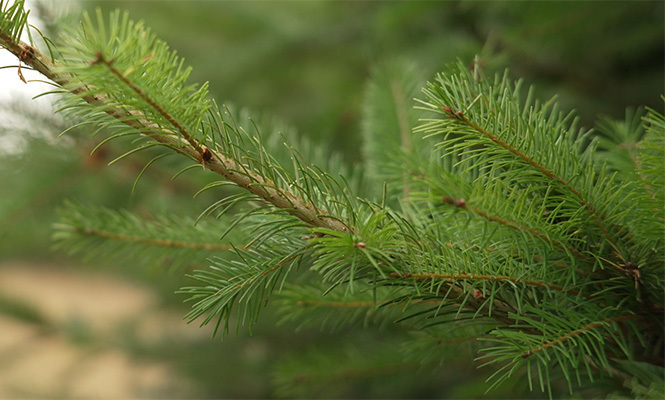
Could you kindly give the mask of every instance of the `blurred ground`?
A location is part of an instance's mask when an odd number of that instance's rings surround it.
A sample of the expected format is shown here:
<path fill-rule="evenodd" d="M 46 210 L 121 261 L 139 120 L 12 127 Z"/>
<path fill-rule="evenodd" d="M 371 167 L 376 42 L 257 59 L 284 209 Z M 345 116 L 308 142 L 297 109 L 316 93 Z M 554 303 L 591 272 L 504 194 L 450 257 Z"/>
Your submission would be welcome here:
<path fill-rule="evenodd" d="M 0 296 L 3 300 L 3 312 L 0 318 L 0 398 L 183 398 L 193 394 L 191 384 L 176 374 L 172 365 L 142 358 L 126 346 L 128 336 L 139 342 L 159 341 L 165 336 L 181 336 L 183 340 L 208 334 L 197 327 L 185 325 L 179 314 L 167 315 L 158 306 L 158 299 L 150 290 L 114 277 L 68 270 L 48 265 L 34 266 L 15 263 L 0 265 Z"/>

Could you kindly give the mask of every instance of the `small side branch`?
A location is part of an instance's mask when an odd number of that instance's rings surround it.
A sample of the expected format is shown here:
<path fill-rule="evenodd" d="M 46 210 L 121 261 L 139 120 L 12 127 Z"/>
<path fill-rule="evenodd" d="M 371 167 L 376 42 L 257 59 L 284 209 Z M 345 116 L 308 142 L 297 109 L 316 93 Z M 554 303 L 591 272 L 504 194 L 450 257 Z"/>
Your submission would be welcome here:
<path fill-rule="evenodd" d="M 524 285 L 545 288 L 574 295 L 578 294 L 578 291 L 571 289 L 567 290 L 562 286 L 551 284 L 545 282 L 506 276 L 501 276 L 483 275 L 460 273 L 459 274 L 451 273 L 409 273 L 401 274 L 394 272 L 390 276 L 394 278 L 403 279 L 412 278 L 422 280 L 429 280 L 433 279 L 438 280 L 443 280 L 454 281 L 465 280 L 507 282 L 511 282 Z"/>
<path fill-rule="evenodd" d="M 562 249 L 569 251 L 575 258 L 582 259 L 588 259 L 585 255 L 573 247 L 551 238 L 545 234 L 537 230 L 516 223 L 498 216 L 490 214 L 471 205 L 469 205 L 465 199 L 453 199 L 446 197 L 442 197 L 441 201 L 469 211 L 470 212 L 488 220 L 488 221 L 495 222 L 515 230 L 527 232 L 532 235 L 548 242 Z"/>
<path fill-rule="evenodd" d="M 640 317 L 636 315 L 625 316 L 609 318 L 601 322 L 593 323 L 562 336 L 556 339 L 546 343 L 537 348 L 525 351 L 521 356 L 521 358 L 527 358 L 537 353 L 545 350 L 548 348 L 564 342 L 588 331 L 590 331 L 606 325 L 608 323 L 634 319 L 639 319 Z"/>
<path fill-rule="evenodd" d="M 395 114 L 397 118 L 399 127 L 401 148 L 405 154 L 412 154 L 412 146 L 411 137 L 412 133 L 409 124 L 408 116 L 405 110 L 404 97 L 404 91 L 400 84 L 397 80 L 391 80 L 390 87 L 395 110 Z M 409 194 L 410 190 L 409 178 L 408 173 L 405 173 L 403 177 L 403 197 L 407 198 Z"/>
<path fill-rule="evenodd" d="M 90 236 L 94 236 L 111 240 L 124 242 L 141 244 L 151 246 L 173 248 L 191 249 L 211 251 L 223 251 L 231 249 L 235 247 L 227 244 L 211 243 L 189 242 L 164 239 L 142 237 L 137 235 L 128 235 L 120 233 L 91 228 L 73 228 L 73 232 Z"/>
<path fill-rule="evenodd" d="M 317 307 L 340 308 L 371 308 L 389 306 L 399 305 L 402 303 L 389 300 L 389 301 L 378 302 L 372 301 L 332 301 L 310 300 L 300 300 L 295 303 L 302 307 Z M 433 300 L 425 300 L 415 299 L 410 301 L 410 305 L 437 305 L 441 302 Z"/>
<path fill-rule="evenodd" d="M 121 81 L 170 123 L 196 151 L 202 160 L 204 157 L 204 147 L 194 139 L 192 134 L 172 115 L 165 110 L 156 100 L 151 97 L 131 81 L 116 68 L 113 65 L 113 60 L 107 60 L 101 52 L 97 52 L 96 55 L 97 59 L 92 64 L 102 64 L 107 67 L 109 71 Z"/>
<path fill-rule="evenodd" d="M 289 257 L 277 263 L 270 268 L 262 272 L 258 275 L 251 277 L 245 281 L 236 285 L 235 290 L 239 291 L 252 284 L 258 279 L 262 278 L 269 275 L 278 270 L 282 267 L 288 263 L 293 261 L 301 255 L 297 254 Z M 219 297 L 222 295 L 218 293 L 210 297 L 212 298 Z"/>
<path fill-rule="evenodd" d="M 468 118 L 463 112 L 454 110 L 447 106 L 442 107 L 447 114 L 449 118 L 454 119 L 461 122 L 519 158 L 548 178 L 559 183 L 561 185 L 566 188 L 577 197 L 581 204 L 587 211 L 603 234 L 612 244 L 617 249 L 618 245 L 599 216 L 595 208 L 591 203 L 586 200 L 579 191 L 569 183 L 550 170 L 527 155 L 499 138 L 499 137 Z"/>

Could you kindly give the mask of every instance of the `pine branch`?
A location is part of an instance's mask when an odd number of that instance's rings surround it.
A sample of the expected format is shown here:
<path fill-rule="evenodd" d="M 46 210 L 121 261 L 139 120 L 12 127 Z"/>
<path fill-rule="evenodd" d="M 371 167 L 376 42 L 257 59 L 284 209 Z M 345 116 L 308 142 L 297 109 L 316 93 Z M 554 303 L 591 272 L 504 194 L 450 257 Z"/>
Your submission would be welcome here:
<path fill-rule="evenodd" d="M 3 32 L 0 35 L 0 44 L 14 54 L 22 61 L 87 103 L 104 112 L 126 126 L 151 139 L 186 155 L 203 166 L 279 208 L 285 210 L 309 225 L 344 232 L 348 231 L 348 227 L 337 218 L 329 216 L 309 202 L 279 187 L 273 182 L 207 146 L 187 131 L 159 104 L 140 89 L 108 61 L 101 50 L 94 50 L 94 57 L 78 54 L 78 64 L 63 67 L 49 59 L 32 47 Z M 108 96 L 105 90 L 95 88 L 89 84 L 78 83 L 78 77 L 66 72 L 67 68 L 76 72 L 81 72 L 81 68 L 89 68 L 99 63 L 106 65 L 111 72 L 151 106 L 175 127 L 176 131 L 161 126 L 153 121 L 142 111 L 122 106 Z M 125 12 L 121 21 L 119 12 L 115 12 L 111 19 L 112 28 L 118 24 L 130 31 L 133 27 Z M 92 23 L 88 21 L 87 33 L 93 30 Z M 99 11 L 97 17 L 100 24 L 103 19 Z M 91 49 L 86 49 L 86 54 L 90 53 Z"/>
<path fill-rule="evenodd" d="M 579 291 L 572 289 L 567 290 L 563 287 L 545 282 L 506 276 L 462 274 L 436 274 L 414 273 L 408 273 L 401 275 L 395 273 L 390 276 L 399 279 L 406 279 L 411 278 L 425 280 L 437 279 L 438 280 L 448 280 L 452 281 L 463 280 L 497 281 L 498 282 L 505 281 L 542 288 L 545 288 L 561 292 L 566 292 L 572 295 L 576 295 Z M 477 292 L 474 296 L 483 297 L 481 293 Z"/>
<path fill-rule="evenodd" d="M 600 322 L 595 322 L 573 331 L 533 349 L 527 350 L 522 354 L 521 358 L 527 358 L 532 356 L 536 353 L 544 351 L 553 346 L 558 345 L 579 335 L 606 325 L 606 323 L 623 321 L 633 319 L 637 319 L 640 317 L 633 315 L 628 316 L 612 317 Z"/>
<path fill-rule="evenodd" d="M 216 258 L 210 270 L 196 272 L 191 278 L 203 284 L 204 286 L 183 287 L 178 293 L 190 295 L 188 302 L 193 302 L 192 310 L 184 317 L 191 322 L 202 317 L 201 327 L 216 320 L 213 336 L 218 333 L 220 326 L 224 323 L 222 333 L 229 332 L 229 322 L 234 312 L 237 317 L 237 327 L 244 325 L 252 326 L 256 322 L 259 312 L 269 300 L 269 296 L 275 287 L 283 285 L 288 275 L 299 263 L 303 255 L 301 249 L 282 243 L 279 249 L 263 247 L 261 252 L 249 249 L 235 251 L 240 260 Z M 283 253 L 285 248 L 294 250 L 285 256 Z"/>
<path fill-rule="evenodd" d="M 133 23 L 126 14 L 113 13 L 107 25 L 99 12 L 94 23 L 88 15 L 79 30 L 67 36 L 55 62 L 13 36 L 26 27 L 25 13 L 0 2 L 0 42 L 29 67 L 39 71 L 60 87 L 56 92 L 64 95 L 62 111 L 111 131 L 112 138 L 138 134 L 147 141 L 120 157 L 159 145 L 174 150 L 223 178 L 201 190 L 231 185 L 245 189 L 213 203 L 199 219 L 245 206 L 234 219 L 217 224 L 230 244 L 242 243 L 223 257 L 212 257 L 210 269 L 192 274 L 198 285 L 181 289 L 193 304 L 188 321 L 214 322 L 226 332 L 231 321 L 252 326 L 271 294 L 280 290 L 298 267 L 319 273 L 322 294 L 286 292 L 287 316 L 313 323 L 337 315 L 339 324 L 381 320 L 387 315 L 422 330 L 458 324 L 473 327 L 472 342 L 490 343 L 484 350 L 485 365 L 501 365 L 492 377 L 496 386 L 521 369 L 551 395 L 550 369 L 557 366 L 570 386 L 581 383 L 584 371 L 590 377 L 612 370 L 611 359 L 640 360 L 658 364 L 663 350 L 663 226 L 662 210 L 665 188 L 662 171 L 665 118 L 653 111 L 645 120 L 645 136 L 631 154 L 633 174 L 614 174 L 599 162 L 596 143 L 586 144 L 589 133 L 580 130 L 571 114 L 560 113 L 554 100 L 541 105 L 529 91 L 525 101 L 519 82 L 515 84 L 505 75 L 489 80 L 476 69 L 470 72 L 460 65 L 428 86 L 420 110 L 431 114 L 409 137 L 417 113 L 404 109 L 413 73 L 387 73 L 369 93 L 387 100 L 365 112 L 375 120 L 365 128 L 367 137 L 376 138 L 366 151 L 391 162 L 369 161 L 372 177 L 398 177 L 384 185 L 381 197 L 375 191 L 360 199 L 343 177 L 335 178 L 325 168 L 309 165 L 294 147 L 287 144 L 289 166 L 267 151 L 261 129 L 252 121 L 240 123 L 229 109 L 220 108 L 207 98 L 207 85 L 187 85 L 190 68 L 140 23 Z M 72 248 L 91 249 L 101 242 L 204 252 L 214 240 L 187 240 L 188 235 L 204 237 L 211 232 L 177 232 L 168 222 L 136 224 L 130 217 L 113 214 L 113 224 L 88 224 L 100 215 L 74 219 L 60 233 Z M 381 150 L 380 128 L 385 126 L 391 145 Z M 230 240 L 229 233 L 240 227 L 243 241 Z M 391 118 L 390 124 L 377 120 L 383 109 Z M 146 233 L 162 228 L 164 235 Z"/>
<path fill-rule="evenodd" d="M 209 149 L 202 147 L 200 143 L 196 141 L 191 133 L 171 114 L 162 107 L 156 100 L 152 98 L 113 66 L 114 62 L 106 59 L 101 51 L 96 54 L 97 59 L 91 62 L 91 65 L 100 63 L 107 67 L 109 71 L 126 85 L 142 99 L 147 103 L 159 114 L 166 119 L 189 144 L 200 156 L 202 162 L 209 162 L 212 156 Z"/>
<path fill-rule="evenodd" d="M 303 327 L 318 325 L 327 330 L 333 330 L 348 329 L 356 324 L 365 327 L 373 326 L 381 328 L 388 328 L 396 321 L 402 318 L 405 311 L 422 310 L 440 306 L 440 299 L 411 299 L 407 296 L 408 292 L 398 287 L 373 287 L 364 285 L 353 293 L 349 293 L 339 288 L 327 288 L 323 286 L 297 285 L 289 284 L 279 293 L 278 304 L 282 316 L 281 321 L 297 322 Z"/>
<path fill-rule="evenodd" d="M 573 194 L 614 248 L 620 248 L 613 232 L 617 227 L 608 228 L 607 218 L 599 214 L 596 207 L 590 201 L 570 180 L 564 178 L 559 172 L 526 154 L 521 148 L 544 147 L 533 140 L 539 129 L 566 130 L 565 123 L 567 118 L 547 122 L 551 127 L 544 128 L 542 123 L 546 121 L 547 114 L 556 115 L 554 109 L 548 110 L 549 105 L 529 107 L 529 99 L 523 113 L 514 109 L 516 116 L 523 114 L 516 124 L 506 127 L 497 126 L 504 118 L 508 119 L 513 116 L 502 115 L 500 100 L 504 96 L 518 96 L 519 87 L 512 88 L 505 77 L 500 81 L 496 81 L 497 88 L 489 88 L 485 85 L 482 77 L 478 78 L 471 77 L 471 73 L 467 72 L 458 77 L 454 77 L 451 81 L 470 79 L 469 83 L 456 87 L 440 78 L 439 84 L 426 91 L 432 103 L 424 103 L 427 107 L 436 109 L 451 122 L 442 125 L 451 127 L 446 130 L 438 130 L 442 134 L 455 131 L 481 139 L 485 139 L 498 147 L 488 146 L 485 140 L 467 140 L 455 147 L 455 151 L 466 149 L 475 152 L 474 158 L 482 154 L 493 154 L 495 158 L 505 158 L 505 154 L 496 149 L 501 149 L 534 170 L 539 174 Z M 557 148 L 553 142 L 546 143 L 550 145 L 542 149 L 541 155 L 555 164 L 557 160 L 550 158 L 555 154 L 562 154 L 561 149 Z M 431 129 L 435 127 L 425 125 L 422 129 Z M 515 133 L 508 137 L 506 129 Z M 511 138 L 512 144 L 502 137 Z M 480 146 L 474 150 L 470 146 Z M 505 110 L 506 114 L 514 110 Z M 498 134 L 491 129 L 497 129 Z M 543 152 L 548 151 L 551 155 Z"/>
<path fill-rule="evenodd" d="M 27 20 L 29 12 L 24 11 L 24 1 L 17 1 L 11 6 L 7 0 L 0 0 L 0 35 L 3 39 L 3 43 L 18 44 L 18 43 L 23 31 L 27 25 Z"/>
<path fill-rule="evenodd" d="M 134 264 L 140 262 L 150 265 L 167 264 L 173 270 L 182 265 L 193 266 L 203 265 L 209 257 L 238 248 L 249 240 L 239 234 L 227 235 L 223 243 L 218 240 L 221 235 L 220 229 L 231 224 L 220 218 L 214 226 L 207 221 L 201 221 L 197 224 L 192 220 L 186 218 L 166 217 L 139 217 L 124 211 L 118 211 L 66 202 L 59 211 L 60 221 L 54 226 L 55 230 L 53 237 L 56 242 L 56 248 L 64 249 L 73 254 L 83 254 L 85 260 L 120 260 Z"/>
<path fill-rule="evenodd" d="M 550 236 L 532 228 L 520 225 L 514 222 L 498 216 L 489 214 L 485 211 L 479 209 L 467 203 L 467 202 L 464 198 L 452 199 L 445 197 L 440 198 L 443 202 L 468 211 L 488 220 L 489 221 L 498 223 L 511 229 L 527 232 L 532 235 L 552 244 L 571 253 L 575 257 L 579 259 L 586 259 L 587 257 L 582 253 L 573 247 L 554 239 Z"/>
<path fill-rule="evenodd" d="M 211 243 L 188 242 L 176 240 L 166 239 L 149 238 L 136 235 L 129 235 L 106 230 L 86 227 L 75 227 L 71 229 L 72 233 L 116 241 L 141 244 L 142 245 L 178 249 L 178 248 L 198 250 L 219 251 L 229 250 L 233 247 L 227 244 Z"/>
<path fill-rule="evenodd" d="M 386 197 L 392 201 L 392 197 L 408 197 L 412 184 L 408 169 L 404 168 L 404 163 L 428 150 L 423 144 L 421 138 L 413 134 L 413 128 L 417 123 L 421 113 L 412 106 L 412 99 L 419 95 L 420 89 L 426 80 L 421 71 L 407 60 L 393 60 L 379 64 L 372 72 L 373 78 L 366 88 L 362 122 L 364 169 L 370 183 L 376 183 L 376 189 L 381 190 L 380 185 L 385 183 Z"/>

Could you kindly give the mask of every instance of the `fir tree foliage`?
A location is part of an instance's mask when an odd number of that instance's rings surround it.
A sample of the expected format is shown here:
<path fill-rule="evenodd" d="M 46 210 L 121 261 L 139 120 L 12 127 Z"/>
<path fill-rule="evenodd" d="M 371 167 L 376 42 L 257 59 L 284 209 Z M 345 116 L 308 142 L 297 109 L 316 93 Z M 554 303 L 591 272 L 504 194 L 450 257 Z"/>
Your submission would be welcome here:
<path fill-rule="evenodd" d="M 207 258 L 233 249 L 232 242 L 244 242 L 245 238 L 227 236 L 225 241 L 219 241 L 219 230 L 231 224 L 221 216 L 213 226 L 207 219 L 196 224 L 192 218 L 177 216 L 140 216 L 124 210 L 115 210 L 70 202 L 66 202 L 59 211 L 60 221 L 54 225 L 55 231 L 53 237 L 57 243 L 56 247 L 73 254 L 80 253 L 86 261 L 100 259 L 120 261 L 130 259 L 142 265 L 158 265 L 161 269 L 180 272 L 188 266 L 197 265 L 205 265 Z"/>
<path fill-rule="evenodd" d="M 0 9 L 2 13 L 2 17 L 0 20 L 0 31 L 3 35 L 3 39 L 10 43 L 16 44 L 20 39 L 24 30 L 27 25 L 27 20 L 29 12 L 25 11 L 23 2 L 15 2 L 11 5 L 9 1 L 2 0 L 0 3 Z"/>
<path fill-rule="evenodd" d="M 229 195 L 212 204 L 192 225 L 168 218 L 149 221 L 121 212 L 67 205 L 55 235 L 61 246 L 75 252 L 136 254 L 143 248 L 178 250 L 177 259 L 208 258 L 209 267 L 192 273 L 193 285 L 180 290 L 193 305 L 186 319 L 217 326 L 215 332 L 253 325 L 269 299 L 281 292 L 283 319 L 328 327 L 393 322 L 404 329 L 420 331 L 404 347 L 423 359 L 442 359 L 421 348 L 464 336 L 479 349 L 478 364 L 493 366 L 489 389 L 526 370 L 531 387 L 551 394 L 553 370 L 562 373 L 572 394 L 576 387 L 605 375 L 624 382 L 635 395 L 662 395 L 664 222 L 665 183 L 663 177 L 665 124 L 660 113 L 630 114 L 626 122 L 602 121 L 603 140 L 579 126 L 573 114 L 559 110 L 555 99 L 544 102 L 508 74 L 486 75 L 477 63 L 453 65 L 427 84 L 415 110 L 409 103 L 419 78 L 413 69 L 395 63 L 377 72 L 374 86 L 369 89 L 365 124 L 367 167 L 364 181 L 384 183 L 363 191 L 360 178 L 346 179 L 334 165 L 314 165 L 288 140 L 280 155 L 272 150 L 279 134 L 208 98 L 207 86 L 188 84 L 190 68 L 142 23 L 132 21 L 126 13 L 84 15 L 82 24 L 59 40 L 52 60 L 16 37 L 27 25 L 21 1 L 11 6 L 0 2 L 0 40 L 5 48 L 55 82 L 65 115 L 109 136 L 105 141 L 130 135 L 138 141 L 124 156 L 155 147 L 183 154 L 192 162 L 182 172 L 199 165 L 217 174 L 219 178 L 202 189 L 229 188 Z M 617 145 L 625 145 L 626 153 L 618 154 Z M 450 347 L 432 347 L 445 353 Z"/>

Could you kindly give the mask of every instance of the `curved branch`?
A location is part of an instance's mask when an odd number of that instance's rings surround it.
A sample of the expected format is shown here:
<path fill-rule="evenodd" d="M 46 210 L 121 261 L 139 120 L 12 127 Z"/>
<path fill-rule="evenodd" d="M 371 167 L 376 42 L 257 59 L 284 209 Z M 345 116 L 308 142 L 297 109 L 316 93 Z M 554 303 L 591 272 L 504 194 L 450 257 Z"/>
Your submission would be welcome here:
<path fill-rule="evenodd" d="M 108 104 L 108 97 L 104 95 L 90 95 L 90 90 L 85 88 L 85 84 L 77 82 L 75 77 L 57 72 L 57 64 L 31 46 L 21 41 L 14 41 L 8 34 L 0 33 L 0 44 L 26 64 L 63 88 L 73 87 L 70 92 L 81 97 L 85 102 L 101 108 L 105 113 L 136 130 L 141 134 L 185 154 L 206 168 L 224 177 L 237 185 L 262 198 L 276 207 L 284 210 L 313 227 L 325 228 L 340 232 L 348 232 L 351 228 L 336 217 L 325 214 L 312 204 L 292 193 L 278 187 L 275 183 L 216 151 L 208 148 L 190 136 L 179 137 L 175 132 L 165 130 L 147 119 L 143 113 L 138 110 L 128 110 Z"/>

